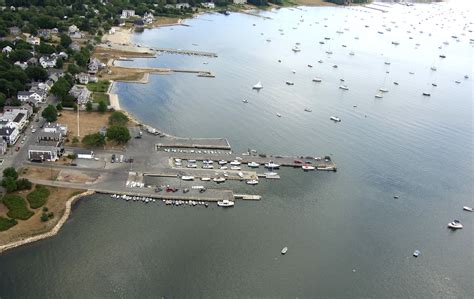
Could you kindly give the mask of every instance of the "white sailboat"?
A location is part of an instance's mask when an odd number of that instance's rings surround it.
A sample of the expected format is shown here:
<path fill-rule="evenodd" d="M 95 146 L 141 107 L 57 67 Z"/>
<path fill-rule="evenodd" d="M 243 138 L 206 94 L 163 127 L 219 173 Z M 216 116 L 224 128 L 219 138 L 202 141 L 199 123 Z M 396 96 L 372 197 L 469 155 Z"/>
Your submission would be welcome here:
<path fill-rule="evenodd" d="M 263 87 L 262 83 L 260 81 L 252 87 L 253 89 L 258 90 L 262 89 Z"/>

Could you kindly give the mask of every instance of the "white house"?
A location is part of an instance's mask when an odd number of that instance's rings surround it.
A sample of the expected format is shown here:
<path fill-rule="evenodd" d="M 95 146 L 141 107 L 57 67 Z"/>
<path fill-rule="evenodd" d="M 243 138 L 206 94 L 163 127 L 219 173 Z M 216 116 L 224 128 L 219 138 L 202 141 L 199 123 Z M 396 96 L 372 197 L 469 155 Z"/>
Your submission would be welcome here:
<path fill-rule="evenodd" d="M 201 3 L 201 4 L 204 8 L 213 9 L 215 8 L 215 4 L 212 2 L 204 2 L 206 3 Z"/>
<path fill-rule="evenodd" d="M 83 34 L 79 31 L 75 31 L 77 32 L 69 33 L 70 38 L 73 39 L 79 39 L 83 37 Z"/>
<path fill-rule="evenodd" d="M 149 24 L 153 23 L 154 19 L 154 17 L 152 13 L 148 13 L 148 12 L 144 14 L 143 19 L 143 20 L 145 24 Z"/>
<path fill-rule="evenodd" d="M 79 31 L 78 27 L 76 25 L 72 25 L 68 27 L 68 32 L 69 34 Z"/>
<path fill-rule="evenodd" d="M 89 82 L 89 74 L 85 73 L 81 73 L 79 74 L 78 74 L 76 78 L 77 78 L 80 84 L 88 84 Z"/>
<path fill-rule="evenodd" d="M 40 41 L 41 42 L 39 37 L 29 36 L 26 41 L 27 41 L 27 43 L 34 45 L 40 45 Z"/>
<path fill-rule="evenodd" d="M 4 121 L 0 120 L 0 138 L 4 140 L 7 144 L 12 145 L 16 143 L 19 137 L 20 132 L 15 124 L 9 121 Z"/>
<path fill-rule="evenodd" d="M 3 110 L 5 111 L 3 112 L 17 112 L 24 113 L 28 119 L 33 113 L 33 108 L 29 105 L 23 105 L 21 106 L 4 106 Z"/>
<path fill-rule="evenodd" d="M 0 139 L 0 155 L 4 155 L 6 153 L 7 149 L 7 143 L 6 141 L 2 139 L 1 141 Z"/>
<path fill-rule="evenodd" d="M 238 5 L 242 5 L 247 3 L 247 0 L 233 0 L 233 3 Z"/>
<path fill-rule="evenodd" d="M 44 68 L 52 68 L 56 66 L 57 59 L 54 57 L 42 56 L 39 61 L 40 65 Z"/>
<path fill-rule="evenodd" d="M 67 125 L 60 124 L 56 123 L 49 123 L 45 125 L 43 129 L 44 132 L 53 133 L 59 132 L 60 133 L 64 136 L 66 136 L 68 132 L 68 128 Z"/>
<path fill-rule="evenodd" d="M 17 94 L 17 99 L 25 103 L 29 103 L 37 105 L 39 103 L 45 102 L 44 101 L 46 97 L 46 93 L 45 92 L 41 90 L 36 90 L 38 91 L 19 91 Z"/>
<path fill-rule="evenodd" d="M 70 96 L 71 95 L 78 99 L 77 100 L 78 104 L 86 104 L 89 100 L 91 96 L 91 92 L 85 86 L 77 85 L 77 84 L 73 86 L 69 92 Z"/>
<path fill-rule="evenodd" d="M 23 70 L 25 70 L 28 66 L 27 62 L 23 62 L 17 61 L 13 64 L 19 67 Z"/>
<path fill-rule="evenodd" d="M 2 53 L 7 53 L 7 54 L 11 52 L 13 50 L 12 47 L 8 46 L 7 46 L 2 49 Z"/>
<path fill-rule="evenodd" d="M 133 10 L 122 10 L 122 14 L 121 14 L 120 18 L 124 19 L 128 19 L 127 18 L 135 16 L 135 11 Z"/>
<path fill-rule="evenodd" d="M 190 5 L 187 3 L 177 3 L 175 6 L 177 9 L 190 8 Z"/>
<path fill-rule="evenodd" d="M 30 145 L 28 149 L 28 159 L 34 161 L 57 161 L 59 158 L 61 154 L 61 148 L 57 146 L 51 145 Z"/>
<path fill-rule="evenodd" d="M 0 121 L 5 121 L 13 123 L 20 131 L 28 124 L 28 118 L 26 113 L 15 110 L 13 111 L 9 111 L 2 113 L 4 114 L 0 116 Z"/>

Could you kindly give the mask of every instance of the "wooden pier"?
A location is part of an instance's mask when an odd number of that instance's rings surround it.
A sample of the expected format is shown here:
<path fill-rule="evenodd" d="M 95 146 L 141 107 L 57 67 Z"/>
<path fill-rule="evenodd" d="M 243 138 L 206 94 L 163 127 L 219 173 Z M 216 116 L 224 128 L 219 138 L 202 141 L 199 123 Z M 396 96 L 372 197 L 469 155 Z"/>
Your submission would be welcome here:
<path fill-rule="evenodd" d="M 156 144 L 156 149 L 160 150 L 176 148 L 201 149 L 207 149 L 230 150 L 231 148 L 229 143 L 226 138 L 188 138 L 172 137 L 174 138 L 168 137 L 170 138 L 164 138 L 160 143 Z"/>

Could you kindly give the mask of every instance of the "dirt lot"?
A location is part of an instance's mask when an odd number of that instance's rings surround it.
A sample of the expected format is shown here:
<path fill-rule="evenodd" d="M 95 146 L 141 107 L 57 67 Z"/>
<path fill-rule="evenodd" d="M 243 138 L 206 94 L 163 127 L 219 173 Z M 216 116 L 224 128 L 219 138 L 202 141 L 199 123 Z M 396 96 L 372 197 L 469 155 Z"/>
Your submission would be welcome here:
<path fill-rule="evenodd" d="M 34 210 L 35 214 L 26 221 L 18 220 L 18 224 L 6 231 L 0 233 L 0 245 L 2 245 L 28 237 L 43 233 L 49 231 L 59 220 L 64 213 L 65 209 L 65 204 L 68 199 L 74 195 L 84 191 L 83 190 L 51 187 L 47 187 L 51 193 L 45 206 L 48 207 L 48 212 L 53 212 L 55 217 L 47 222 L 41 222 L 40 217 L 42 213 L 42 207 Z M 6 216 L 7 209 L 0 203 L 0 216 Z M 26 195 L 31 191 L 24 191 L 16 193 L 26 199 Z"/>
<path fill-rule="evenodd" d="M 84 136 L 90 134 L 98 132 L 101 127 L 107 126 L 109 117 L 111 113 L 109 112 L 104 113 L 92 112 L 82 112 L 82 110 L 79 114 L 80 139 Z M 71 111 L 65 111 L 63 110 L 57 122 L 68 126 L 69 134 L 69 138 L 71 141 L 74 136 L 78 136 L 77 125 L 77 112 Z"/>
<path fill-rule="evenodd" d="M 57 178 L 57 175 L 58 177 L 60 171 L 56 169 L 41 168 L 31 167 L 26 167 L 21 171 L 20 175 L 27 178 L 32 179 L 41 179 L 45 180 L 46 179 L 50 180 L 52 178 Z"/>

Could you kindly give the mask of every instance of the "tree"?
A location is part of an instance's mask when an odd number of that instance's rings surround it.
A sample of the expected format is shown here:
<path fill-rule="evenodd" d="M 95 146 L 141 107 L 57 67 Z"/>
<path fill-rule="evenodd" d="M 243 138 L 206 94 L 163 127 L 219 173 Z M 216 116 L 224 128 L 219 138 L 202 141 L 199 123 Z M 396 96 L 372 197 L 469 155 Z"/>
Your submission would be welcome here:
<path fill-rule="evenodd" d="M 15 62 L 16 61 L 25 62 L 31 58 L 33 57 L 33 55 L 29 50 L 23 49 L 19 49 L 10 53 L 10 59 Z"/>
<path fill-rule="evenodd" d="M 76 113 L 78 109 L 78 105 L 75 103 L 73 103 L 73 109 Z"/>
<path fill-rule="evenodd" d="M 105 145 L 105 136 L 104 136 L 98 132 L 96 133 L 90 134 L 83 137 L 82 142 L 84 145 L 92 147 L 100 147 Z"/>
<path fill-rule="evenodd" d="M 25 72 L 29 79 L 33 81 L 46 81 L 48 77 L 48 75 L 47 71 L 43 68 L 39 66 L 28 66 L 30 67 L 26 68 Z"/>
<path fill-rule="evenodd" d="M 74 63 L 70 63 L 67 68 L 67 71 L 73 75 L 77 74 L 81 72 L 80 68 L 75 64 Z"/>
<path fill-rule="evenodd" d="M 100 100 L 98 104 L 98 111 L 102 113 L 106 112 L 107 110 L 107 105 L 105 101 L 104 100 Z"/>
<path fill-rule="evenodd" d="M 67 48 L 68 48 L 71 43 L 72 43 L 72 39 L 66 34 L 61 34 L 60 39 L 60 43 L 62 47 Z"/>
<path fill-rule="evenodd" d="M 71 86 L 67 80 L 63 77 L 60 77 L 57 82 L 53 85 L 51 89 L 51 93 L 60 98 L 64 98 L 68 93 L 71 88 Z"/>
<path fill-rule="evenodd" d="M 43 42 L 41 42 L 40 45 L 39 45 L 35 47 L 38 52 L 42 54 L 50 54 L 55 53 L 55 49 L 54 46 L 51 45 Z"/>
<path fill-rule="evenodd" d="M 56 63 L 55 68 L 60 69 L 62 69 L 64 63 L 62 59 L 60 58 L 56 60 Z"/>
<path fill-rule="evenodd" d="M 6 177 L 10 177 L 14 179 L 15 181 L 18 177 L 18 174 L 14 167 L 9 167 L 3 170 L 3 176 Z"/>
<path fill-rule="evenodd" d="M 126 125 L 129 119 L 128 118 L 123 112 L 118 111 L 114 111 L 109 117 L 109 124 L 112 125 Z"/>
<path fill-rule="evenodd" d="M 1 185 L 7 190 L 8 193 L 13 192 L 17 190 L 17 186 L 16 181 L 13 177 L 6 177 L 1 181 Z"/>
<path fill-rule="evenodd" d="M 93 109 L 92 102 L 90 101 L 89 100 L 86 104 L 86 110 L 87 112 L 91 112 Z"/>
<path fill-rule="evenodd" d="M 4 107 L 5 105 L 6 100 L 6 96 L 2 93 L 0 93 L 0 107 Z"/>
<path fill-rule="evenodd" d="M 129 141 L 131 137 L 128 128 L 124 126 L 118 125 L 113 125 L 108 128 L 106 134 L 108 139 L 113 140 L 121 144 L 123 144 Z"/>
<path fill-rule="evenodd" d="M 49 122 L 53 122 L 57 120 L 57 111 L 56 107 L 52 105 L 48 105 L 43 111 L 42 113 L 42 117 L 43 117 Z"/>
<path fill-rule="evenodd" d="M 63 107 L 61 103 L 58 103 L 56 106 L 57 111 L 62 111 L 63 109 Z"/>

